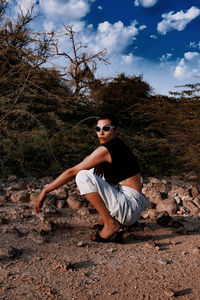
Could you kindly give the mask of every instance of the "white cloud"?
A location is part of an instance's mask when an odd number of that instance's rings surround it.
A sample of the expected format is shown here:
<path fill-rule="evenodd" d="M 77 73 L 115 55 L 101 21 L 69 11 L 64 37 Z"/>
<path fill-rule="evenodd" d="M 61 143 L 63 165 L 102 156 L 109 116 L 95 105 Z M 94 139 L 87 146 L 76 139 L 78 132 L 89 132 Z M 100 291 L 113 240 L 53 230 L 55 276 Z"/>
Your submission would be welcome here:
<path fill-rule="evenodd" d="M 154 6 L 158 1 L 159 0 L 135 0 L 134 3 L 135 6 L 140 6 L 140 5 L 146 8 Z"/>
<path fill-rule="evenodd" d="M 127 64 L 128 65 L 133 63 L 134 59 L 134 57 L 132 53 L 127 54 L 129 55 L 122 55 L 122 59 L 121 64 Z"/>
<path fill-rule="evenodd" d="M 158 59 L 162 62 L 167 62 L 172 56 L 172 54 L 170 53 L 165 53 L 167 54 L 164 54 Z"/>
<path fill-rule="evenodd" d="M 194 42 L 190 42 L 190 43 L 189 47 L 192 48 L 199 48 L 200 50 L 200 40 L 198 43 Z"/>
<path fill-rule="evenodd" d="M 139 32 L 139 31 L 136 26 L 137 22 L 136 21 L 132 21 L 131 25 L 126 27 L 121 21 L 115 22 L 117 23 L 112 24 L 107 21 L 104 22 L 99 24 L 98 28 L 97 29 L 96 35 L 91 41 L 94 49 L 94 43 L 95 45 L 95 51 L 99 51 L 105 48 L 108 50 L 108 53 L 121 53 L 128 46 L 132 44 Z"/>
<path fill-rule="evenodd" d="M 154 35 L 150 35 L 150 38 L 154 39 L 158 39 L 158 37 Z"/>
<path fill-rule="evenodd" d="M 200 60 L 200 54 L 196 52 L 187 52 L 184 54 L 184 58 L 181 58 L 178 65 L 175 67 L 173 75 L 174 77 L 175 78 L 179 80 L 189 80 L 194 77 L 194 76 L 199 74 Z"/>
<path fill-rule="evenodd" d="M 145 25 L 141 25 L 139 28 L 140 31 L 146 29 L 148 27 Z"/>
<path fill-rule="evenodd" d="M 197 56 L 199 56 L 199 53 L 197 52 L 187 52 L 184 54 L 184 58 L 187 60 L 191 60 Z"/>
<path fill-rule="evenodd" d="M 168 32 L 172 30 L 176 30 L 180 31 L 184 30 L 187 24 L 200 15 L 200 9 L 196 7 L 193 6 L 184 13 L 182 10 L 174 14 L 174 12 L 172 11 L 166 14 L 162 14 L 162 16 L 163 20 L 157 24 L 157 30 L 160 34 L 164 35 Z"/>
<path fill-rule="evenodd" d="M 55 30 L 55 27 L 53 22 L 52 21 L 46 22 L 48 21 L 44 21 L 43 25 L 45 32 L 51 32 Z"/>
<path fill-rule="evenodd" d="M 41 7 L 44 11 L 46 17 L 52 20 L 56 20 L 60 22 L 65 22 L 63 23 L 68 24 L 73 20 L 78 20 L 84 17 L 90 10 L 90 2 L 93 2 L 93 0 L 40 0 L 40 5 Z"/>

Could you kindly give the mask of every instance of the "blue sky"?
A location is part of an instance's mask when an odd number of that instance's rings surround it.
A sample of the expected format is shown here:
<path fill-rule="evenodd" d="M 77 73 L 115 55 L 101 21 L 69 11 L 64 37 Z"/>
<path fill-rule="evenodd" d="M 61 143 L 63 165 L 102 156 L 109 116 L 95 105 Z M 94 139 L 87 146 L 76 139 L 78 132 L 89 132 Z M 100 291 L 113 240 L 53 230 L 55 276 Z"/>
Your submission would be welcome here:
<path fill-rule="evenodd" d="M 63 30 L 63 24 L 68 25 L 73 25 L 75 30 L 79 32 L 79 39 L 83 44 L 88 46 L 87 51 L 94 52 L 102 50 L 106 47 L 110 65 L 101 64 L 97 71 L 96 76 L 102 76 L 107 77 L 116 76 L 122 72 L 128 75 L 134 76 L 143 75 L 143 79 L 150 84 L 156 94 L 168 94 L 168 92 L 176 90 L 174 86 L 192 83 L 199 82 L 200 70 L 200 0 L 18 0 L 24 13 L 31 3 L 35 3 L 35 12 L 43 14 L 33 25 L 36 30 L 45 31 L 49 31 L 54 30 L 58 32 Z M 62 38 L 60 43 L 67 53 L 70 48 L 70 44 Z M 17 6 L 14 11 L 17 12 Z M 59 65 L 59 61 L 55 62 Z M 64 64 L 61 60 L 60 64 Z"/>

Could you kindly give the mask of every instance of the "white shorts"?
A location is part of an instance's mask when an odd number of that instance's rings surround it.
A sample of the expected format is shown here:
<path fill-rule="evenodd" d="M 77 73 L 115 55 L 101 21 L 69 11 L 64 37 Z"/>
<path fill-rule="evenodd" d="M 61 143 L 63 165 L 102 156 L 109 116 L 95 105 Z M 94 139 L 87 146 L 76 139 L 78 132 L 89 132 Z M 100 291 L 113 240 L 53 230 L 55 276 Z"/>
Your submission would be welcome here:
<path fill-rule="evenodd" d="M 88 194 L 94 192 L 98 192 L 103 200 L 112 217 L 113 217 L 123 225 L 131 225 L 136 222 L 139 218 L 143 210 L 151 204 L 149 202 L 144 195 L 133 189 L 129 187 L 119 185 L 113 186 L 95 174 L 90 170 L 81 170 L 76 177 L 76 183 L 81 195 Z"/>

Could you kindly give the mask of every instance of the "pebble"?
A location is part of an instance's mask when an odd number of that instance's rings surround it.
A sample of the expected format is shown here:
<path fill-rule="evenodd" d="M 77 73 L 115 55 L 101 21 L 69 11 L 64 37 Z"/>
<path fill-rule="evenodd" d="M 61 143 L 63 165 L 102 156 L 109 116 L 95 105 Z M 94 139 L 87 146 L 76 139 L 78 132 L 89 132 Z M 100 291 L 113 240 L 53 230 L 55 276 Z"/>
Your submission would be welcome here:
<path fill-rule="evenodd" d="M 88 208 L 87 207 L 83 207 L 78 210 L 78 214 L 82 216 L 88 216 L 90 213 Z"/>
<path fill-rule="evenodd" d="M 165 288 L 164 292 L 166 296 L 171 297 L 175 296 L 175 295 L 174 291 L 170 288 L 166 289 Z"/>
<path fill-rule="evenodd" d="M 200 247 L 197 246 L 192 249 L 192 253 L 195 255 L 200 255 Z"/>
<path fill-rule="evenodd" d="M 78 247 L 85 247 L 86 245 L 83 241 L 79 241 L 77 244 Z"/>
<path fill-rule="evenodd" d="M 144 246 L 150 249 L 155 249 L 156 245 L 157 244 L 153 241 L 149 241 L 145 243 L 144 242 Z M 159 248 L 159 247 L 158 246 L 158 248 Z"/>

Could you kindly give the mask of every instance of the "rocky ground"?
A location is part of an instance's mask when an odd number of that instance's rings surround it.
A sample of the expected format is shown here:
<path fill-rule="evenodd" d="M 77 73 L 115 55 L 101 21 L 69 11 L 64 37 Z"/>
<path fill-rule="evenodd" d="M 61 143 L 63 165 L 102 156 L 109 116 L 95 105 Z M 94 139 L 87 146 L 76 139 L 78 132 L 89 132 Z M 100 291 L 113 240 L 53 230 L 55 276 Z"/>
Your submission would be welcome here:
<path fill-rule="evenodd" d="M 74 182 L 49 194 L 42 212 L 36 216 L 34 208 L 34 202 L 41 188 L 51 180 L 51 178 L 44 178 L 40 180 L 30 179 L 18 179 L 15 175 L 9 178 L 0 180 L 0 300 L 10 299 L 29 300 L 63 299 L 67 300 L 78 299 L 125 299 L 130 300 L 141 299 L 183 299 L 200 300 L 200 195 L 200 187 L 195 184 L 186 184 L 177 180 L 165 179 L 161 180 L 150 178 L 144 182 L 143 191 L 152 203 L 151 207 L 143 213 L 138 223 L 130 228 L 125 228 L 123 244 L 109 243 L 105 244 L 92 242 L 90 238 L 92 231 L 89 226 L 98 221 L 98 214 L 78 195 Z"/>

